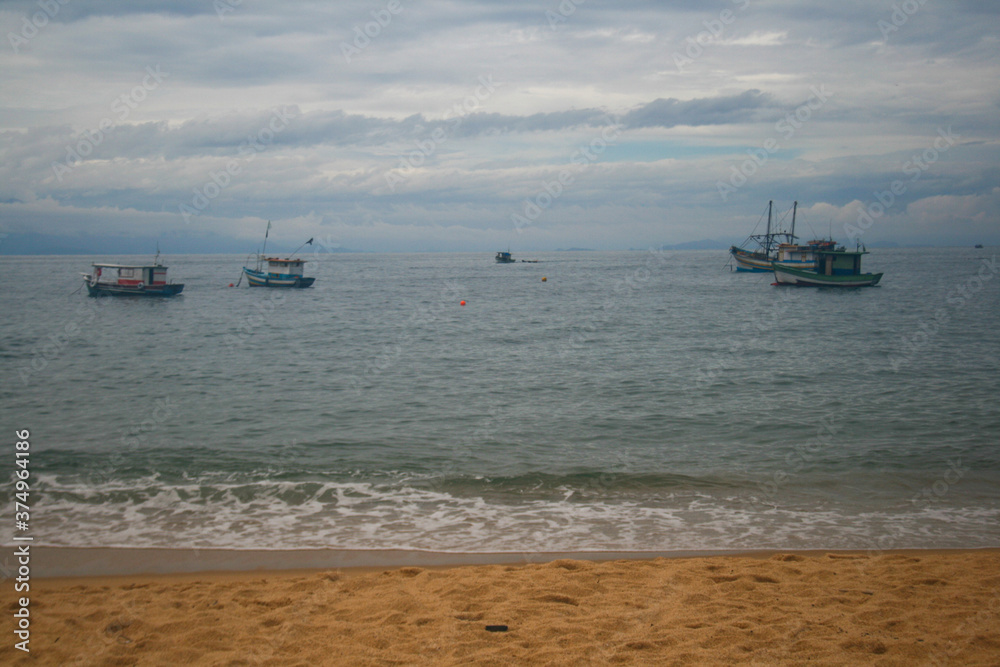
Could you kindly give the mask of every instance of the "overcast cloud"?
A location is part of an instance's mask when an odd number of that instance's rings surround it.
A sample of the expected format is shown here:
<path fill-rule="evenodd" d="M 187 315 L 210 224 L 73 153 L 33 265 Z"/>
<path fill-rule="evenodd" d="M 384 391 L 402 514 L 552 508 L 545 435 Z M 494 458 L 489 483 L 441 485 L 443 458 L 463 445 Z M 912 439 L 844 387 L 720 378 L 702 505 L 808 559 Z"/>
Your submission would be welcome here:
<path fill-rule="evenodd" d="M 390 0 L 351 3 L 242 1 L 156 2 L 43 0 L 0 3 L 0 252 L 139 252 L 156 238 L 166 252 L 247 251 L 258 242 L 268 219 L 279 245 L 296 246 L 311 235 L 345 247 L 370 251 L 622 248 L 745 237 L 772 198 L 781 210 L 798 200 L 802 231 L 870 244 L 1000 244 L 1000 37 L 1000 4 L 934 0 L 819 2 L 736 0 L 663 2 Z"/>

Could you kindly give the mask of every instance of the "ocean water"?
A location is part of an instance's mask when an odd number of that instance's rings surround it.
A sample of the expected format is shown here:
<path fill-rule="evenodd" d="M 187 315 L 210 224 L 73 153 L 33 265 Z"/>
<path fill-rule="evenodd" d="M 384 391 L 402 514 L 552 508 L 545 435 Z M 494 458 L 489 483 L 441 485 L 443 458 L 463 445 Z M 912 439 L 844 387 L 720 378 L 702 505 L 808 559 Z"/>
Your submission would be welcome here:
<path fill-rule="evenodd" d="M 187 284 L 182 296 L 171 299 L 92 298 L 75 291 L 91 260 L 144 261 L 149 257 L 3 257 L 0 261 L 2 408 L 8 443 L 5 478 L 14 479 L 13 431 L 31 430 L 31 533 L 40 545 L 265 549 L 415 549 L 459 552 L 634 551 L 820 548 L 1000 547 L 1000 287 L 995 248 L 879 249 L 866 257 L 866 269 L 886 273 L 879 287 L 851 290 L 776 288 L 768 275 L 731 273 L 724 251 L 522 253 L 540 262 L 496 265 L 491 254 L 306 254 L 314 288 L 290 291 L 235 288 L 243 256 L 166 256 L 172 280 Z M 3 485 L 4 515 L 13 518 L 13 484 Z"/>

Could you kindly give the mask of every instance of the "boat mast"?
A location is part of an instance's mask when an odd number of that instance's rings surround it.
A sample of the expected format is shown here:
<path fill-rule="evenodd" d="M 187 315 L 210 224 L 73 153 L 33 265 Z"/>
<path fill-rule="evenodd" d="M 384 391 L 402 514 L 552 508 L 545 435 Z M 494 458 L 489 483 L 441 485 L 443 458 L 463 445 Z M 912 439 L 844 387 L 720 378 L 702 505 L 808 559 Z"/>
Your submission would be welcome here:
<path fill-rule="evenodd" d="M 791 237 L 790 242 L 794 242 L 795 238 L 795 225 L 797 206 L 797 200 L 793 204 L 793 215 L 791 227 Z"/>
<path fill-rule="evenodd" d="M 271 223 L 269 220 L 265 231 L 265 238 L 263 244 L 262 250 L 258 253 L 257 264 L 257 269 L 258 271 L 262 270 L 263 263 L 266 252 L 266 244 L 270 228 L 271 228 Z"/>
<path fill-rule="evenodd" d="M 765 237 L 765 256 L 770 256 L 772 240 L 771 230 L 772 214 L 772 209 L 773 201 L 769 201 L 767 229 Z"/>

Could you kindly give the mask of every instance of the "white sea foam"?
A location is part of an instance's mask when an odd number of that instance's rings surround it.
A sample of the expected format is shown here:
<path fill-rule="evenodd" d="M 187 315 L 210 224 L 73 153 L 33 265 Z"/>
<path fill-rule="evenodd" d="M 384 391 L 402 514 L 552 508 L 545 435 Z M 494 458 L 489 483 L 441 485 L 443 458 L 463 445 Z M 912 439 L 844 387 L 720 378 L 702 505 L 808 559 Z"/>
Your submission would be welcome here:
<path fill-rule="evenodd" d="M 578 502 L 571 496 L 524 500 L 512 495 L 487 500 L 480 495 L 459 496 L 435 489 L 359 482 L 242 481 L 235 483 L 188 478 L 183 485 L 165 486 L 145 477 L 128 484 L 118 481 L 86 488 L 47 480 L 46 492 L 36 509 L 34 531 L 38 543 L 56 546 L 199 547 L 246 549 L 413 549 L 462 552 L 524 552 L 600 550 L 631 551 L 784 548 L 871 548 L 995 546 L 999 533 L 982 528 L 1000 525 L 1000 511 L 979 508 L 945 507 L 854 513 L 816 507 L 749 509 L 729 496 L 704 493 L 677 493 L 668 501 L 623 500 L 612 495 Z"/>

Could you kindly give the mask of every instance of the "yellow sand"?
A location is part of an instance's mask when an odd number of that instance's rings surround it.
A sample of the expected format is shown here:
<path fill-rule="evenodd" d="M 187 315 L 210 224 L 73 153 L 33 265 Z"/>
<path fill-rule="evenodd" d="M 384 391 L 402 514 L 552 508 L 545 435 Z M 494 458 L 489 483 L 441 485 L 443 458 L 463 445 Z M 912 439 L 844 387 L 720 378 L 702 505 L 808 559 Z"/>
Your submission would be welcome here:
<path fill-rule="evenodd" d="M 17 651 L 10 631 L 0 649 L 0 664 L 87 665 L 604 665 L 804 664 L 817 665 L 1000 665 L 1000 553 L 992 551 L 910 552 L 903 554 L 780 554 L 768 558 L 718 557 L 597 562 L 560 560 L 545 564 L 473 566 L 438 570 L 411 567 L 380 572 L 320 572 L 239 573 L 32 580 L 30 656 Z M 507 632 L 488 632 L 486 625 L 507 625 Z"/>

